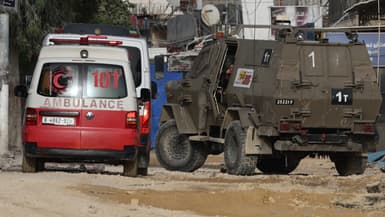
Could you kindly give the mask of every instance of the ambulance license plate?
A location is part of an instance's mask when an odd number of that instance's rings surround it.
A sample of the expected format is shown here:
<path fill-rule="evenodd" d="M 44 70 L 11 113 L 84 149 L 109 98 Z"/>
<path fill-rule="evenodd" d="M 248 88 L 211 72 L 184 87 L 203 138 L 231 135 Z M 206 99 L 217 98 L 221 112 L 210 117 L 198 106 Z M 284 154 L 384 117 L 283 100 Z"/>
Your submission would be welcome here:
<path fill-rule="evenodd" d="M 67 126 L 74 126 L 75 124 L 75 118 L 61 117 L 43 116 L 42 119 L 42 124 L 52 125 Z"/>

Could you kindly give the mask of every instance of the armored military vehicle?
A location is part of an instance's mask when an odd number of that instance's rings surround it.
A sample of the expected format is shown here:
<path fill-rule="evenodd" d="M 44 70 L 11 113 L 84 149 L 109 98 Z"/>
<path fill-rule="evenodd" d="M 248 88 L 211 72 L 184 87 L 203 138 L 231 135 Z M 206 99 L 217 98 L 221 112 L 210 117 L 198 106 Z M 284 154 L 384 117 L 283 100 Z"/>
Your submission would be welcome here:
<path fill-rule="evenodd" d="M 181 80 L 169 82 L 166 87 L 167 103 L 163 106 L 160 121 L 160 128 L 156 135 L 155 148 L 157 158 L 162 166 L 169 170 L 191 172 L 201 167 L 209 154 L 219 154 L 224 152 L 224 165 L 227 173 L 237 175 L 253 175 L 256 168 L 265 173 L 287 174 L 295 170 L 301 160 L 308 155 L 313 154 L 327 155 L 334 163 L 338 174 L 343 176 L 363 173 L 366 167 L 368 147 L 373 143 L 375 136 L 375 122 L 380 108 L 381 98 L 376 75 L 372 67 L 365 45 L 355 40 L 345 44 L 337 43 L 330 43 L 325 39 L 314 41 L 306 41 L 289 35 L 283 39 L 274 41 L 235 39 L 224 39 L 216 40 L 202 49 L 196 58 L 190 72 L 186 73 Z"/>

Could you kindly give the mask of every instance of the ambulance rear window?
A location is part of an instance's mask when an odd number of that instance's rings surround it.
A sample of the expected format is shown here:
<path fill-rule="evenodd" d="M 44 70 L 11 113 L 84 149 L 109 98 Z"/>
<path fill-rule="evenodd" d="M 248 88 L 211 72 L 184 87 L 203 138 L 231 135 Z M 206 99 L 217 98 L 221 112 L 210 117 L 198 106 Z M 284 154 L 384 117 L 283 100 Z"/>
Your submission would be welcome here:
<path fill-rule="evenodd" d="M 73 97 L 96 98 L 102 98 L 117 99 L 127 97 L 127 91 L 123 67 L 117 65 L 101 64 L 83 64 L 61 63 L 48 63 L 43 65 L 37 91 L 41 95 L 51 97 Z"/>
<path fill-rule="evenodd" d="M 87 64 L 86 69 L 86 86 L 85 93 L 84 97 L 93 98 L 122 98 L 127 96 L 126 86 L 125 79 L 122 67 L 114 65 L 96 64 Z"/>
<path fill-rule="evenodd" d="M 37 91 L 40 95 L 54 97 L 75 97 L 80 95 L 79 87 L 79 80 L 81 65 L 77 64 L 63 63 L 51 63 L 47 64 L 44 64 L 41 74 Z"/>

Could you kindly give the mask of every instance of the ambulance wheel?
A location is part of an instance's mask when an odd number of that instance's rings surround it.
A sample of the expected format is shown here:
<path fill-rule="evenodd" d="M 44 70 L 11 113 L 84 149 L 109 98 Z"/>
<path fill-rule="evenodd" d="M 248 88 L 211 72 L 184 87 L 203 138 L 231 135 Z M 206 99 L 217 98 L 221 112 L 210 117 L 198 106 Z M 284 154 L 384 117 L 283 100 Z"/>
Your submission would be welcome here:
<path fill-rule="evenodd" d="M 240 121 L 232 121 L 230 125 L 226 132 L 224 146 L 224 158 L 226 170 L 229 174 L 236 175 L 252 175 L 255 173 L 256 163 L 256 156 L 247 156 L 245 153 L 245 141 L 246 135 L 244 130 L 241 126 Z"/>
<path fill-rule="evenodd" d="M 37 158 L 29 157 L 24 154 L 23 153 L 22 166 L 22 172 L 29 173 L 35 173 L 44 169 L 44 162 Z"/>
<path fill-rule="evenodd" d="M 129 161 L 124 161 L 123 166 L 123 176 L 132 177 L 136 177 L 138 174 L 137 159 Z"/>
<path fill-rule="evenodd" d="M 138 175 L 147 176 L 148 174 L 148 168 L 138 168 Z"/>
<path fill-rule="evenodd" d="M 289 156 L 280 156 L 282 157 L 276 158 L 258 159 L 257 166 L 258 169 L 262 172 L 268 174 L 288 174 L 296 169 L 299 164 L 300 160 L 300 158 L 293 157 Z"/>
<path fill-rule="evenodd" d="M 368 162 L 367 157 L 363 156 L 357 156 L 357 154 L 345 153 L 339 153 L 330 156 L 331 160 L 334 162 L 336 170 L 340 176 L 359 175 L 364 173 L 366 169 L 367 163 Z"/>
<path fill-rule="evenodd" d="M 199 168 L 203 165 L 207 158 L 208 153 L 206 147 L 202 144 L 195 142 L 189 141 L 188 136 L 179 133 L 176 124 L 175 120 L 172 119 L 162 124 L 156 136 L 155 143 L 155 151 L 157 159 L 162 167 L 168 170 L 175 171 L 192 172 Z"/>
<path fill-rule="evenodd" d="M 139 152 L 137 159 L 138 163 L 137 168 L 138 166 L 138 175 L 147 176 L 148 174 L 149 159 L 150 160 L 149 152 Z"/>
<path fill-rule="evenodd" d="M 44 163 L 43 159 L 36 159 L 37 161 L 37 172 L 39 172 L 44 171 L 45 167 L 44 164 L 45 166 L 45 161 Z"/>

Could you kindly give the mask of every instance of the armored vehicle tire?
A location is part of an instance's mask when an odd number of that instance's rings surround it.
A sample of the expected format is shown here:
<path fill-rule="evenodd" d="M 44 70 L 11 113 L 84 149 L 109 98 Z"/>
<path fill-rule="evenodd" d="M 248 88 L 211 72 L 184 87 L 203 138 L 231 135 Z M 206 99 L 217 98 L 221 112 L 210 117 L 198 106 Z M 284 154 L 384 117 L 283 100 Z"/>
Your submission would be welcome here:
<path fill-rule="evenodd" d="M 194 143 L 190 141 L 187 136 L 179 133 L 176 124 L 175 120 L 171 119 L 161 125 L 155 139 L 155 150 L 156 156 L 161 166 L 168 170 L 175 171 L 192 172 L 199 168 L 203 165 L 207 158 L 208 154 L 206 148 L 203 144 Z"/>
<path fill-rule="evenodd" d="M 238 175 L 252 175 L 255 173 L 256 163 L 256 157 L 252 156 L 247 156 L 245 153 L 245 139 L 246 135 L 245 132 L 241 126 L 240 121 L 233 121 L 230 125 L 226 132 L 224 146 L 224 157 L 225 165 L 226 169 L 229 174 Z"/>
<path fill-rule="evenodd" d="M 359 156 L 352 154 L 345 153 L 341 153 L 339 154 L 335 154 L 330 156 L 331 159 L 334 163 L 337 171 L 340 176 L 344 176 L 355 175 L 363 174 L 366 168 L 367 164 L 367 157 Z"/>
<path fill-rule="evenodd" d="M 299 164 L 300 160 L 300 158 L 288 156 L 286 160 L 286 156 L 281 156 L 280 158 L 276 158 L 258 159 L 257 166 L 258 169 L 262 172 L 268 174 L 288 174 L 296 169 Z"/>
<path fill-rule="evenodd" d="M 25 156 L 27 155 L 23 154 L 22 165 L 22 172 L 31 173 L 35 173 L 44 170 L 44 161 L 41 160 L 41 159 Z"/>

